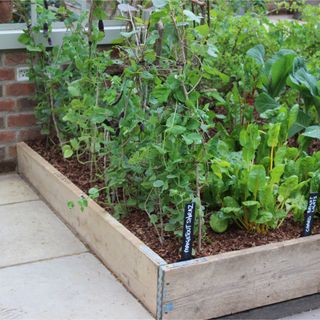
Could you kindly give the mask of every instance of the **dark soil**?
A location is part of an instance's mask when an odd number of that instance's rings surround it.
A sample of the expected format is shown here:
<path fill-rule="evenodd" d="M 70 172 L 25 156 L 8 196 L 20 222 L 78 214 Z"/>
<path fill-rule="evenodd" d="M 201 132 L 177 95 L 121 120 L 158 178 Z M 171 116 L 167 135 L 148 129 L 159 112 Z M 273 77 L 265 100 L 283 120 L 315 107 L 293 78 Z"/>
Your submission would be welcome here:
<path fill-rule="evenodd" d="M 311 154 L 314 152 L 319 151 L 320 149 L 320 140 L 313 140 L 310 145 L 308 149 L 308 153 Z"/>
<path fill-rule="evenodd" d="M 196 257 L 201 257 L 258 246 L 270 243 L 299 238 L 302 230 L 302 225 L 294 222 L 292 217 L 288 217 L 284 222 L 280 228 L 276 230 L 272 230 L 265 234 L 252 233 L 232 227 L 226 232 L 222 234 L 216 234 L 208 226 L 207 231 L 207 237 L 203 244 L 203 248 L 201 252 L 197 252 Z M 177 239 L 172 233 L 165 233 L 164 238 L 165 238 L 164 245 L 161 246 L 154 228 L 150 223 L 147 215 L 142 211 L 134 211 L 120 221 L 125 226 L 146 244 L 168 262 L 170 263 L 178 261 L 180 257 L 181 240 Z M 57 145 L 46 146 L 44 141 L 30 142 L 30 146 L 86 193 L 90 187 L 96 186 L 97 182 L 90 183 L 90 171 L 87 165 L 80 164 L 76 159 L 64 160 Z M 320 234 L 320 219 L 316 218 L 314 223 L 313 234 Z M 98 203 L 107 209 L 112 212 L 111 208 L 106 205 L 103 198 L 99 198 Z M 319 150 L 319 145 L 313 147 Z M 196 247 L 196 242 L 193 246 Z"/>

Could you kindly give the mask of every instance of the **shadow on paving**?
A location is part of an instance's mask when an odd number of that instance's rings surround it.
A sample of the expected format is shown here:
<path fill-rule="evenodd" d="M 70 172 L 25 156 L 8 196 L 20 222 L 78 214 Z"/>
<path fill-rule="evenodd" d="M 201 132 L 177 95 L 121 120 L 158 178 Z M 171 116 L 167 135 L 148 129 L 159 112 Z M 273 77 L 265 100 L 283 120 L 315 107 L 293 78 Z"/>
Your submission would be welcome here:
<path fill-rule="evenodd" d="M 275 304 L 243 312 L 231 315 L 218 318 L 214 319 L 231 319 L 229 320 L 238 319 L 246 320 L 253 319 L 257 320 L 263 319 L 268 320 L 279 319 L 292 316 L 301 313 L 320 308 L 320 294 L 315 294 L 304 297 L 295 299 L 288 301 Z"/>

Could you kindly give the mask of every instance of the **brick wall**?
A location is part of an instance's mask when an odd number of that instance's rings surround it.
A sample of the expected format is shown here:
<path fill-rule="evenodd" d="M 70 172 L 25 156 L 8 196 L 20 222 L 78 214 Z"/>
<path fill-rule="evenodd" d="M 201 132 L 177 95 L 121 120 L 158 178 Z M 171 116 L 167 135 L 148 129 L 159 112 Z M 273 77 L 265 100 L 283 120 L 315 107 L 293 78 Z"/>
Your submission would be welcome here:
<path fill-rule="evenodd" d="M 27 66 L 27 53 L 18 49 L 13 51 L 0 51 L 0 172 L 12 170 L 15 168 L 16 158 L 16 150 L 15 146 L 17 142 L 31 140 L 39 137 L 39 130 L 36 125 L 36 121 L 33 113 L 33 109 L 35 104 L 32 98 L 35 90 L 34 85 L 27 81 L 17 81 L 17 68 Z"/>

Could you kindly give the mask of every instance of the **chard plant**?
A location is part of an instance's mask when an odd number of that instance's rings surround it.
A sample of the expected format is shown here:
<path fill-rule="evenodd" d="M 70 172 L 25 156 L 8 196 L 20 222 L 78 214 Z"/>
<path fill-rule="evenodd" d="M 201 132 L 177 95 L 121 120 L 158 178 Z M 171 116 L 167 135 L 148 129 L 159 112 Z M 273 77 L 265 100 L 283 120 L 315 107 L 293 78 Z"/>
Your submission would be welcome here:
<path fill-rule="evenodd" d="M 217 156 L 213 159 L 211 167 L 212 171 L 212 186 L 207 189 L 209 202 L 210 192 L 215 193 L 215 201 L 210 203 L 212 207 L 221 206 L 220 210 L 211 215 L 210 226 L 217 232 L 224 232 L 231 223 L 235 223 L 240 227 L 250 231 L 265 233 L 270 228 L 274 229 L 279 227 L 291 211 L 296 221 L 302 221 L 306 205 L 306 200 L 310 187 L 314 188 L 315 182 L 319 182 L 320 165 L 318 161 L 320 155 L 319 151 L 311 156 L 303 155 L 299 157 L 299 149 L 288 146 L 285 139 L 287 127 L 280 123 L 266 125 L 261 129 L 255 124 L 251 124 L 246 128 L 242 129 L 239 141 L 242 147 L 242 151 L 232 151 L 224 142 L 220 141 L 217 147 Z"/>

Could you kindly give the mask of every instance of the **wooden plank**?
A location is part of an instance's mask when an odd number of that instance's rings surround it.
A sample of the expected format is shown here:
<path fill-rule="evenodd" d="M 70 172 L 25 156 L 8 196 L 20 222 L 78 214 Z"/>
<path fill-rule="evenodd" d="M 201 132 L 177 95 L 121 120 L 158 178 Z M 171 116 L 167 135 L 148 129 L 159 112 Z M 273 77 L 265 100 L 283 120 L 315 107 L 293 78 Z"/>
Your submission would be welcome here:
<path fill-rule="evenodd" d="M 156 315 L 157 307 L 157 292 L 158 270 L 160 265 L 166 264 L 166 262 L 149 248 L 101 207 L 94 202 L 90 200 L 88 208 L 82 213 L 78 206 L 73 209 L 68 209 L 67 204 L 69 200 L 77 202 L 84 193 L 68 179 L 23 142 L 17 145 L 18 155 L 18 166 L 20 174 L 24 176 L 35 188 L 61 217 L 80 237 L 104 263 L 120 280 L 145 306 L 153 315 Z"/>
<path fill-rule="evenodd" d="M 291 240 L 223 254 L 195 260 L 168 265 L 161 267 L 164 277 L 163 304 L 162 313 L 164 319 L 207 319 L 235 313 L 246 310 L 320 292 L 320 234 L 309 237 Z"/>

